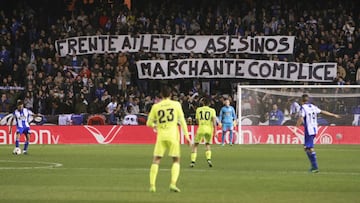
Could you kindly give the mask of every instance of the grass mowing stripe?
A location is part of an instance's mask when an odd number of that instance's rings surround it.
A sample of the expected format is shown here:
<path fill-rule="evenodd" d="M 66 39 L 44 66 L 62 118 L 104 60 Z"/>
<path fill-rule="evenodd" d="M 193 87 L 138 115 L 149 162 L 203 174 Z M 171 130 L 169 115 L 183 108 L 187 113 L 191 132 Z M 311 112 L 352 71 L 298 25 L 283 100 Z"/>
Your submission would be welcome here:
<path fill-rule="evenodd" d="M 229 172 L 238 173 L 252 174 L 250 173 L 260 173 L 291 174 L 311 174 L 310 172 L 301 170 L 295 171 L 297 170 L 290 170 L 292 171 L 286 170 L 282 171 L 280 170 L 276 171 L 256 170 L 249 171 L 247 170 L 232 170 L 228 169 L 225 171 Z M 149 168 L 98 168 L 95 170 L 100 170 L 119 171 L 123 171 L 132 172 L 137 171 L 144 172 L 149 172 Z M 330 175 L 337 175 L 356 176 L 360 176 L 360 172 L 349 172 L 327 171 L 322 171 L 318 174 L 312 174 L 315 175 L 323 174 Z M 214 168 L 210 169 L 204 169 L 186 168 L 182 168 L 181 171 L 186 171 L 198 173 L 207 172 L 211 173 L 215 173 L 224 172 L 224 170 L 218 170 Z M 61 167 L 63 168 L 59 168 L 56 170 L 90 170 L 94 168 L 67 168 Z M 161 168 L 158 170 L 163 171 L 171 171 L 171 169 L 166 169 Z"/>
<path fill-rule="evenodd" d="M 256 145 L 212 146 L 213 168 L 208 167 L 205 159 L 204 148 L 201 144 L 198 150 L 198 156 L 195 168 L 189 168 L 190 158 L 190 147 L 182 146 L 181 172 L 178 185 L 182 190 L 180 194 L 170 193 L 168 189 L 170 178 L 171 158 L 166 157 L 162 160 L 157 180 L 157 192 L 153 194 L 148 192 L 149 173 L 152 157 L 153 145 L 31 145 L 28 156 L 11 156 L 12 146 L 2 145 L 0 151 L 0 167 L 10 166 L 11 164 L 33 162 L 61 163 L 63 166 L 49 170 L 31 168 L 18 170 L 0 170 L 0 203 L 41 203 L 46 202 L 57 203 L 87 203 L 150 202 L 165 203 L 169 202 L 182 203 L 186 202 L 207 203 L 255 202 L 274 203 L 290 202 L 294 203 L 313 202 L 322 203 L 335 202 L 358 203 L 358 194 L 360 194 L 360 159 L 359 155 L 360 147 L 355 145 L 317 145 L 320 174 L 313 174 L 306 172 L 309 163 L 301 145 Z"/>

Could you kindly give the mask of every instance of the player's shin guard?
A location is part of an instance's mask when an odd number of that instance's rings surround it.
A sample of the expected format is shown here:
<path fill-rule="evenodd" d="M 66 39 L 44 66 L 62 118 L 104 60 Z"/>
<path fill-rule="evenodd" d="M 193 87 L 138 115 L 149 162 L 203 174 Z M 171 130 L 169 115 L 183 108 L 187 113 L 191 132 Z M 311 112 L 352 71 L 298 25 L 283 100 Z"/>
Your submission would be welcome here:
<path fill-rule="evenodd" d="M 157 164 L 152 164 L 150 170 L 150 186 L 155 187 L 157 174 L 158 174 L 159 165 Z"/>
<path fill-rule="evenodd" d="M 211 151 L 209 150 L 205 152 L 206 160 L 211 160 Z"/>
<path fill-rule="evenodd" d="M 29 145 L 29 141 L 25 141 L 24 147 L 24 151 L 27 151 Z"/>
<path fill-rule="evenodd" d="M 15 143 L 15 147 L 18 148 L 20 145 L 19 139 L 16 139 Z"/>
<path fill-rule="evenodd" d="M 197 155 L 198 154 L 194 152 L 192 153 L 191 154 L 191 162 L 194 163 L 196 162 Z"/>
<path fill-rule="evenodd" d="M 171 185 L 175 186 L 177 182 L 180 172 L 180 164 L 178 163 L 173 163 L 171 170 Z"/>

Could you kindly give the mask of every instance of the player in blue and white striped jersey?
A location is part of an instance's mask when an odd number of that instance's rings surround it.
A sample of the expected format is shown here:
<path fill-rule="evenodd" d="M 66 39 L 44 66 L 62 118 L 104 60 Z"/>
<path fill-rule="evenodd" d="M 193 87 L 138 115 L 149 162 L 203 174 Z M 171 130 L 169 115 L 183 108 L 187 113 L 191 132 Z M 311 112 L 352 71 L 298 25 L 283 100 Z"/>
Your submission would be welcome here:
<path fill-rule="evenodd" d="M 301 106 L 300 112 L 300 116 L 297 122 L 296 126 L 300 126 L 302 123 L 304 126 L 304 149 L 310 161 L 311 165 L 310 171 L 314 173 L 320 172 L 319 171 L 317 161 L 316 153 L 314 149 L 314 139 L 318 131 L 318 127 L 317 116 L 319 113 L 323 114 L 337 118 L 340 118 L 340 116 L 336 114 L 331 113 L 327 111 L 319 109 L 316 105 L 310 103 L 309 101 L 309 97 L 307 94 L 303 94 L 305 95 L 302 95 L 302 100 L 303 104 Z"/>
<path fill-rule="evenodd" d="M 27 154 L 28 146 L 29 146 L 30 132 L 30 116 L 39 116 L 36 114 L 26 108 L 24 108 L 23 102 L 19 99 L 17 102 L 17 109 L 13 112 L 13 116 L 10 121 L 9 128 L 9 133 L 11 134 L 12 125 L 14 120 L 15 120 L 16 124 L 16 134 L 15 147 L 18 148 L 20 147 L 20 137 L 23 133 L 25 136 L 25 142 L 23 152 L 23 154 Z"/>

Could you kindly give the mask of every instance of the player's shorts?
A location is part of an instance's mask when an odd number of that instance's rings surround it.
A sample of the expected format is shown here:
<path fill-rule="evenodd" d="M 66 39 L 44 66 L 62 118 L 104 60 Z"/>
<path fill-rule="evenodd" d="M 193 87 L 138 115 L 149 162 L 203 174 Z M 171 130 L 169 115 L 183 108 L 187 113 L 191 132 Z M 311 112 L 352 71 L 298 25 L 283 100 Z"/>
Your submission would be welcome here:
<path fill-rule="evenodd" d="M 233 130 L 234 126 L 233 123 L 224 123 L 226 124 L 222 124 L 222 131 Z"/>
<path fill-rule="evenodd" d="M 304 147 L 307 148 L 314 148 L 314 139 L 316 135 L 308 135 L 306 131 L 305 133 L 304 140 Z"/>
<path fill-rule="evenodd" d="M 180 157 L 180 144 L 178 140 L 157 140 L 155 146 L 153 156 L 163 157 L 166 151 L 167 149 L 168 151 L 168 155 L 172 157 Z"/>
<path fill-rule="evenodd" d="M 17 128 L 16 131 L 18 133 L 20 133 L 20 135 L 23 134 L 29 134 L 30 132 L 30 128 L 28 127 L 24 127 L 22 128 Z"/>
<path fill-rule="evenodd" d="M 198 131 L 196 133 L 194 141 L 196 143 L 200 143 L 204 138 L 205 143 L 213 144 L 212 143 L 213 134 L 213 130 L 212 128 L 209 128 L 205 129 L 198 129 Z"/>

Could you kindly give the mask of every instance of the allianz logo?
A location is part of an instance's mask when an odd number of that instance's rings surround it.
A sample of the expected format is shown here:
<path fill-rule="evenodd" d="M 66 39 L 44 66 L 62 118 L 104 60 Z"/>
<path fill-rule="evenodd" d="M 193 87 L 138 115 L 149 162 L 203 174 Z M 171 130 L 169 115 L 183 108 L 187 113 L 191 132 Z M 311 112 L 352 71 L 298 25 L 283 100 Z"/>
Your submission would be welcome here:
<path fill-rule="evenodd" d="M 322 126 L 318 128 L 318 132 L 317 135 L 314 140 L 314 143 L 327 144 L 332 144 L 333 142 L 333 136 L 326 132 L 328 126 Z M 302 129 L 293 126 L 289 126 L 289 128 L 294 134 L 297 138 L 303 141 L 304 139 L 304 134 L 305 134 Z"/>
<path fill-rule="evenodd" d="M 114 125 L 109 132 L 105 135 L 100 132 L 96 127 L 88 125 L 84 125 L 85 129 L 87 129 L 90 134 L 94 137 L 99 144 L 107 144 L 111 143 L 118 134 L 123 126 L 120 126 Z"/>

